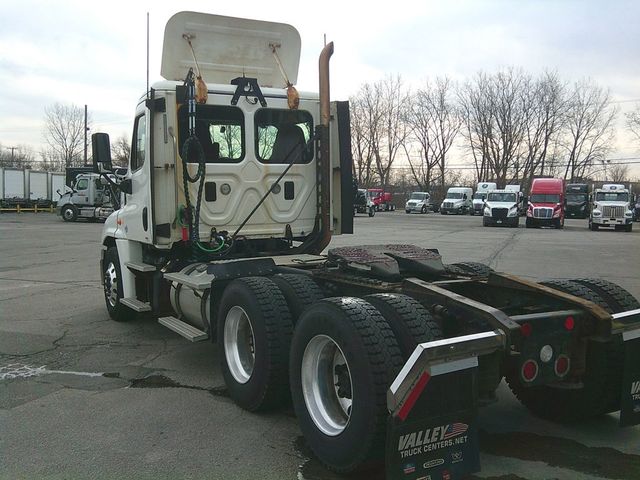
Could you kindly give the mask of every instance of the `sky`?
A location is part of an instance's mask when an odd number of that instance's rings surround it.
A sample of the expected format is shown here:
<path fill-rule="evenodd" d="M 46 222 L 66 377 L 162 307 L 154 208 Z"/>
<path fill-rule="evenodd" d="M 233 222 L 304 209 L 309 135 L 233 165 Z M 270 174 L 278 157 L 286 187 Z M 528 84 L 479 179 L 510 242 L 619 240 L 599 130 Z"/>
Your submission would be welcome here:
<path fill-rule="evenodd" d="M 331 91 L 333 99 L 349 99 L 366 82 L 374 82 L 389 74 L 400 75 L 408 86 L 417 87 L 427 78 L 446 75 L 460 82 L 470 78 L 478 71 L 493 72 L 513 65 L 533 74 L 555 69 L 563 79 L 571 82 L 587 77 L 611 89 L 612 97 L 623 114 L 640 102 L 640 1 L 487 0 L 379 1 L 269 2 L 219 2 L 183 0 L 179 2 L 113 0 L 109 2 L 69 1 L 0 0 L 0 144 L 5 148 L 24 144 L 37 151 L 44 146 L 44 108 L 56 103 L 87 105 L 92 119 L 92 132 L 105 131 L 113 138 L 130 134 L 135 106 L 146 85 L 146 13 L 150 15 L 150 80 L 159 80 L 164 24 L 176 11 L 186 10 L 289 23 L 301 33 L 302 51 L 297 89 L 317 92 L 317 59 L 325 36 L 336 45 L 331 62 Z M 640 158 L 640 148 L 625 131 L 621 114 L 613 158 Z M 633 165 L 634 173 L 640 177 L 640 165 Z"/>

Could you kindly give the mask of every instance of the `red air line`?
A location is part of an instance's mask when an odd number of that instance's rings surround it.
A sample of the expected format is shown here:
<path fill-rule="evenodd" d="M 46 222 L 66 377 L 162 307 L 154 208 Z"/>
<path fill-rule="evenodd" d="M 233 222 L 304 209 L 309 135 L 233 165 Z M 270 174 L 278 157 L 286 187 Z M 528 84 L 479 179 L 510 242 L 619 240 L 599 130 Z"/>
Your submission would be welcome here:
<path fill-rule="evenodd" d="M 398 417 L 403 421 L 404 421 L 410 412 L 426 386 L 432 376 L 426 371 L 420 376 L 415 386 L 410 393 L 398 413 Z"/>

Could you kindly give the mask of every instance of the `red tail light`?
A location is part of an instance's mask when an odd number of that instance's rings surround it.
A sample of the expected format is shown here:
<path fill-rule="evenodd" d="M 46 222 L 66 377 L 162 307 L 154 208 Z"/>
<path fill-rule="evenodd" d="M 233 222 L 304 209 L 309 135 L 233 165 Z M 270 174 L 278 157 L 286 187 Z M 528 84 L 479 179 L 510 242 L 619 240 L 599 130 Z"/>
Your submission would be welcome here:
<path fill-rule="evenodd" d="M 521 376 L 525 382 L 532 382 L 537 377 L 539 369 L 538 364 L 533 360 L 527 360 L 523 365 L 521 369 Z"/>
<path fill-rule="evenodd" d="M 520 331 L 522 336 L 525 337 L 529 337 L 532 333 L 532 325 L 529 323 L 525 323 L 520 326 Z"/>
<path fill-rule="evenodd" d="M 575 320 L 572 316 L 568 316 L 565 320 L 564 325 L 565 329 L 569 331 L 571 331 L 574 329 L 575 325 Z"/>
<path fill-rule="evenodd" d="M 558 377 L 563 377 L 569 372 L 570 366 L 570 359 L 565 355 L 561 355 L 556 359 L 555 366 L 555 372 Z"/>

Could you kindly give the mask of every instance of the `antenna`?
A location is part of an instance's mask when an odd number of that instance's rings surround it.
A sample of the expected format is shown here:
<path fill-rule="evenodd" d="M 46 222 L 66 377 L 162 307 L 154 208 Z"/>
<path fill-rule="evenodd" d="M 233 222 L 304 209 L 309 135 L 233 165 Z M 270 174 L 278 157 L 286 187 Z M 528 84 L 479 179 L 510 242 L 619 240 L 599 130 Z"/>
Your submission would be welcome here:
<path fill-rule="evenodd" d="M 147 12 L 146 25 L 146 88 L 147 100 L 149 97 L 149 12 Z"/>

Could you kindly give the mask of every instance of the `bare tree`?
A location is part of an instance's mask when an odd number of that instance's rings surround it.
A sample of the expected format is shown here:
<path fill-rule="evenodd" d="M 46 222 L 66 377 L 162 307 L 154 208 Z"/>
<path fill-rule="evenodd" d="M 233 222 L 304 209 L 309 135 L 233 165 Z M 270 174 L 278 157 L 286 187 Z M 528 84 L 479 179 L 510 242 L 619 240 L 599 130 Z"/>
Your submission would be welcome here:
<path fill-rule="evenodd" d="M 353 158 L 353 174 L 359 186 L 366 187 L 371 186 L 373 178 L 373 163 L 372 140 L 372 125 L 377 130 L 378 121 L 377 104 L 373 96 L 372 86 L 369 84 L 365 84 L 361 88 L 357 95 L 350 98 L 350 113 L 352 152 Z"/>
<path fill-rule="evenodd" d="M 127 167 L 131 152 L 131 146 L 126 136 L 122 134 L 111 146 L 111 150 L 112 162 L 114 166 L 123 167 Z"/>
<path fill-rule="evenodd" d="M 460 91 L 459 96 L 465 127 L 463 132 L 475 162 L 479 179 L 487 180 L 480 175 L 493 177 L 501 186 L 505 185 L 508 175 L 517 177 L 524 165 L 523 152 L 523 143 L 532 114 L 531 96 L 528 92 L 531 87 L 531 78 L 521 70 L 511 68 L 491 75 L 479 73 L 472 82 L 468 82 Z"/>
<path fill-rule="evenodd" d="M 611 106 L 611 93 L 589 80 L 584 80 L 574 84 L 573 90 L 569 99 L 567 114 L 567 130 L 565 135 L 564 144 L 567 156 L 564 178 L 573 181 L 577 178 L 585 177 L 595 162 L 604 160 L 611 149 L 611 144 L 614 134 L 615 121 L 618 111 L 616 107 Z"/>
<path fill-rule="evenodd" d="M 640 103 L 635 105 L 635 109 L 631 111 L 626 113 L 626 121 L 628 129 L 633 135 L 638 143 L 640 143 Z"/>
<path fill-rule="evenodd" d="M 64 163 L 64 167 L 77 166 L 81 165 L 83 161 L 84 143 L 84 110 L 78 106 L 56 103 L 53 105 L 45 108 L 45 138 L 49 146 L 60 158 Z M 89 118 L 86 125 L 90 126 L 90 120 Z"/>
<path fill-rule="evenodd" d="M 35 161 L 33 152 L 30 147 L 25 145 L 9 146 L 4 146 L 0 144 L 0 167 L 9 168 L 33 168 Z"/>
<path fill-rule="evenodd" d="M 413 177 L 422 190 L 430 190 L 434 168 L 439 170 L 439 177 L 441 188 L 444 186 L 447 155 L 461 127 L 461 116 L 451 97 L 452 93 L 452 84 L 449 78 L 443 77 L 438 77 L 433 85 L 428 82 L 411 97 L 411 105 L 408 115 L 408 122 L 410 127 L 412 139 L 416 140 L 419 146 L 419 161 L 412 161 L 410 153 L 410 147 L 405 147 Z"/>
<path fill-rule="evenodd" d="M 625 164 L 611 164 L 606 171 L 606 176 L 605 180 L 611 181 L 613 183 L 625 183 L 630 181 L 629 169 L 629 165 Z"/>

